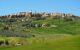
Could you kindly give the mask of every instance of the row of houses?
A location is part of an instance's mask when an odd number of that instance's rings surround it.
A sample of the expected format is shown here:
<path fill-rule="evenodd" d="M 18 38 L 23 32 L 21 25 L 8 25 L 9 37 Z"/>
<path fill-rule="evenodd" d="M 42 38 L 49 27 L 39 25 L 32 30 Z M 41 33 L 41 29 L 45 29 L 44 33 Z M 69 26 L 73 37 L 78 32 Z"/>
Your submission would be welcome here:
<path fill-rule="evenodd" d="M 18 12 L 20 13 L 16 13 L 3 16 L 3 18 L 10 18 L 8 19 L 13 18 L 17 18 L 24 17 L 28 18 L 35 17 L 51 17 L 52 18 L 56 16 L 67 17 L 68 16 L 69 17 L 74 15 L 70 14 L 60 13 L 54 13 L 42 12 L 38 13 L 34 12 L 36 13 L 28 12 Z"/>

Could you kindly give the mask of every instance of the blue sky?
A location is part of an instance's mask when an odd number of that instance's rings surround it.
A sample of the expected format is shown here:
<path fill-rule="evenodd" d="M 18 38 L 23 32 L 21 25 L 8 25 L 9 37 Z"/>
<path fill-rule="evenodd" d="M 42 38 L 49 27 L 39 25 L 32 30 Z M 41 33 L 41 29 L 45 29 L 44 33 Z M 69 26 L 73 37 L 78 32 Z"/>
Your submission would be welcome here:
<path fill-rule="evenodd" d="M 0 0 L 0 15 L 4 15 L 12 13 L 20 12 L 24 12 L 27 11 L 25 12 L 30 11 L 32 10 L 33 12 L 37 11 L 35 12 L 56 12 L 67 13 L 71 13 L 77 15 L 79 15 L 80 17 L 80 0 Z"/>

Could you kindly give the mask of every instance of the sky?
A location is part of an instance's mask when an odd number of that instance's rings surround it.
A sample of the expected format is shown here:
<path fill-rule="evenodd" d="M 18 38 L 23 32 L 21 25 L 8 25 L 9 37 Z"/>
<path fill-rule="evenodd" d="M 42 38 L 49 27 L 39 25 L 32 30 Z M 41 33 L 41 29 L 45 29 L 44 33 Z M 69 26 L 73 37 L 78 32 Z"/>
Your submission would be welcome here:
<path fill-rule="evenodd" d="M 32 12 L 36 12 L 34 11 L 39 12 L 56 12 L 65 13 L 69 13 L 80 16 L 80 0 L 0 0 L 0 15 L 5 15 L 13 13 L 22 12 L 28 12 L 32 10 Z"/>

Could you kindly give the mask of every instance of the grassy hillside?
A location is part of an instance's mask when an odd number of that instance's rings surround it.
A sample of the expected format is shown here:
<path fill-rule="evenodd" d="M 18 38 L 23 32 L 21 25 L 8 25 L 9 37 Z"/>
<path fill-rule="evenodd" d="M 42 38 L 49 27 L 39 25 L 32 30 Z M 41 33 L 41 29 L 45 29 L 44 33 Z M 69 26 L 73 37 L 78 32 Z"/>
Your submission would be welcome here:
<path fill-rule="evenodd" d="M 14 42 L 12 41 L 13 43 L 15 42 L 15 44 L 18 40 L 20 42 L 24 41 L 28 44 L 24 45 L 18 46 L 0 46 L 0 50 L 80 50 L 80 19 L 76 19 L 72 21 L 66 21 L 63 19 L 46 19 L 44 20 L 38 20 L 26 21 L 22 21 L 24 22 L 17 20 L 19 21 L 13 22 L 0 22 L 0 34 L 2 35 L 4 35 L 0 37 L 1 40 L 3 40 L 11 38 L 10 40 L 14 39 L 12 40 L 14 40 Z M 38 27 L 34 25 L 39 25 L 39 27 Z M 42 25 L 43 25 L 45 24 L 45 25 L 43 28 Z M 7 38 L 6 36 L 7 34 Z M 14 36 L 15 35 L 17 36 Z"/>
<path fill-rule="evenodd" d="M 80 30 L 80 25 L 79 27 L 80 23 L 79 21 L 80 21 L 80 20 L 73 21 L 67 21 L 56 19 L 58 20 L 54 19 L 50 20 L 52 19 L 48 20 L 45 20 L 33 21 L 33 23 L 47 23 L 51 25 L 55 25 L 57 27 L 51 27 L 39 28 L 31 28 L 31 31 L 34 33 L 49 34 L 79 34 Z"/>
<path fill-rule="evenodd" d="M 27 33 L 36 34 L 74 34 L 72 35 L 77 34 L 79 34 L 80 30 L 80 21 L 79 23 L 80 20 L 80 19 L 79 19 L 72 21 L 66 21 L 63 19 L 48 19 L 44 20 L 38 20 L 26 21 L 22 22 L 18 21 L 14 22 L 0 22 L 0 35 L 2 33 L 6 34 L 4 33 L 9 34 L 7 33 L 14 34 L 19 34 L 17 35 L 21 34 L 21 36 L 23 32 L 24 34 L 23 35 Z M 34 24 L 37 25 L 35 24 L 39 25 L 43 25 L 44 24 L 48 26 L 42 27 L 43 26 L 38 27 L 34 27 Z M 9 30 L 5 32 L 4 30 L 7 25 L 7 30 Z M 31 26 L 32 23 L 33 26 Z"/>

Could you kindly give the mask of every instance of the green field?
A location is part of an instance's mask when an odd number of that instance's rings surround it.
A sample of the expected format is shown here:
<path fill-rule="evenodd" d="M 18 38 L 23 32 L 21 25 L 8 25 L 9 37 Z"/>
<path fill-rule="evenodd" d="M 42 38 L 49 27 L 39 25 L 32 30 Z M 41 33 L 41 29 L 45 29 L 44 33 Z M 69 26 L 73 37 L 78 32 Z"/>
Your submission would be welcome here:
<path fill-rule="evenodd" d="M 40 36 L 33 38 L 26 39 L 29 41 L 25 41 L 29 43 L 28 44 L 23 46 L 10 46 L 0 47 L 0 50 L 80 50 L 80 35 L 77 35 L 73 36 L 75 35 L 71 35 L 67 34 L 69 35 L 65 34 L 56 34 L 58 35 L 53 34 L 55 35 L 46 35 Z"/>

